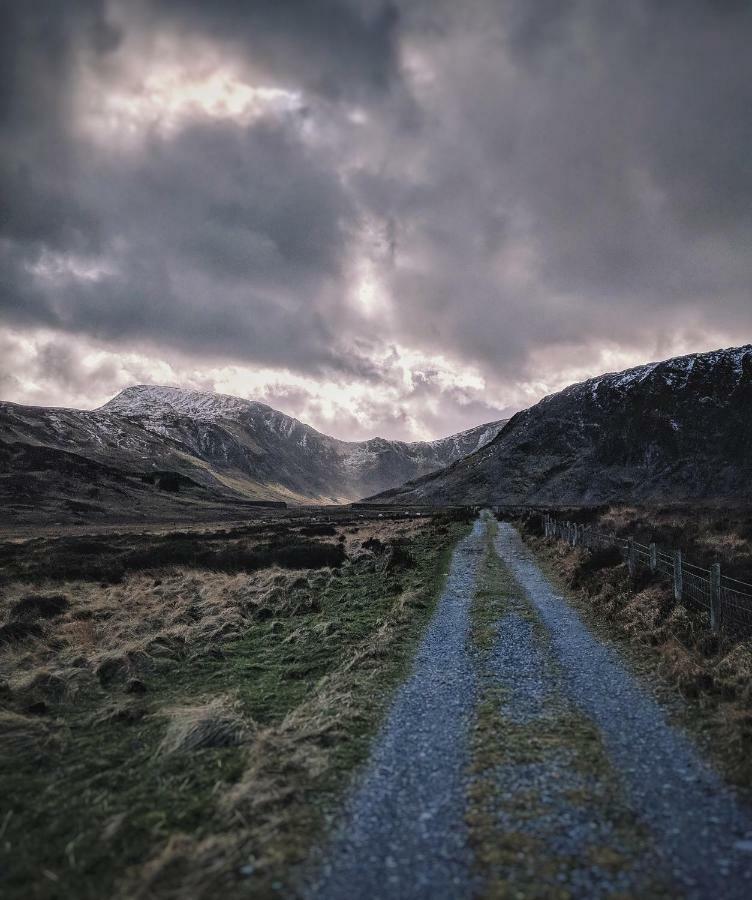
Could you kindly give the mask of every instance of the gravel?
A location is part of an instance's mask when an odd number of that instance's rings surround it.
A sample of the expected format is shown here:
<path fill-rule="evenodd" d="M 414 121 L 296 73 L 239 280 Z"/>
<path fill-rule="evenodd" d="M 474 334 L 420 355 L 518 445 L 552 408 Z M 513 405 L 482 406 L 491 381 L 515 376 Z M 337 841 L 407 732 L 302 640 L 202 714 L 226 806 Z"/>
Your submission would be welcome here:
<path fill-rule="evenodd" d="M 495 544 L 498 554 L 520 583 L 551 635 L 552 649 L 561 669 L 563 687 L 568 697 L 601 731 L 603 742 L 630 806 L 650 830 L 658 863 L 679 887 L 681 896 L 689 898 L 747 898 L 752 896 L 752 813 L 701 757 L 687 736 L 670 724 L 658 703 L 626 669 L 613 649 L 600 642 L 585 626 L 575 611 L 556 593 L 511 525 L 501 522 Z M 540 689 L 528 672 L 517 684 L 517 700 L 527 682 L 532 703 L 540 702 Z M 537 661 L 511 660 L 524 671 L 528 665 L 538 668 Z"/>
<path fill-rule="evenodd" d="M 503 707 L 505 717 L 515 722 L 526 723 L 548 715 L 556 693 L 556 682 L 545 655 L 536 638 L 531 624 L 514 611 L 503 617 L 497 624 L 497 637 L 488 662 L 488 667 L 495 680 L 505 688 L 506 700 Z"/>
<path fill-rule="evenodd" d="M 560 741 L 550 742 L 541 761 L 504 763 L 495 768 L 494 777 L 501 805 L 496 822 L 498 833 L 530 837 L 537 849 L 517 862 L 514 870 L 497 873 L 528 896 L 523 884 L 540 896 L 559 889 L 574 897 L 646 896 L 646 876 L 654 881 L 665 875 L 649 847 L 642 846 L 633 829 L 627 832 L 627 823 L 633 820 L 621 794 L 597 771 L 584 771 L 576 758 L 577 750 L 563 733 Z M 567 695 L 561 669 L 551 657 L 548 646 L 529 619 L 513 611 L 501 617 L 497 627 L 497 639 L 485 665 L 485 682 L 503 686 L 502 714 L 507 722 L 527 726 L 531 733 L 569 719 L 574 705 Z M 606 848 L 621 860 L 618 866 L 597 864 L 590 848 Z M 528 601 L 507 601 L 524 608 Z"/>
<path fill-rule="evenodd" d="M 464 820 L 468 731 L 475 705 L 476 678 L 468 646 L 469 616 L 478 564 L 483 554 L 483 524 L 477 520 L 472 532 L 455 549 L 446 586 L 417 654 L 411 676 L 400 689 L 364 772 L 345 805 L 343 820 L 329 847 L 316 881 L 305 891 L 305 897 L 331 900 L 359 898 L 458 898 L 473 894 L 473 876 Z"/>

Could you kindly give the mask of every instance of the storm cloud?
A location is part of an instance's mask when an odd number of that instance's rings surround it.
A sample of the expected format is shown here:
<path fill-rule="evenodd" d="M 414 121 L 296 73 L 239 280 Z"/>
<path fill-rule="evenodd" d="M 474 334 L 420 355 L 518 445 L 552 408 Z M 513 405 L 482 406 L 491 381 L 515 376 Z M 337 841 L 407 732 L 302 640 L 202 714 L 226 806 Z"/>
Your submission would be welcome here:
<path fill-rule="evenodd" d="M 259 398 L 341 436 L 434 436 L 507 414 L 578 377 L 670 354 L 750 341 L 752 324 L 752 55 L 752 7 L 741 2 L 642 0 L 620 5 L 598 0 L 493 0 L 392 2 L 357 0 L 198 3 L 191 0 L 50 3 L 0 5 L 0 317 L 3 325 L 0 382 L 6 400 L 94 405 L 136 378 L 221 389 Z"/>

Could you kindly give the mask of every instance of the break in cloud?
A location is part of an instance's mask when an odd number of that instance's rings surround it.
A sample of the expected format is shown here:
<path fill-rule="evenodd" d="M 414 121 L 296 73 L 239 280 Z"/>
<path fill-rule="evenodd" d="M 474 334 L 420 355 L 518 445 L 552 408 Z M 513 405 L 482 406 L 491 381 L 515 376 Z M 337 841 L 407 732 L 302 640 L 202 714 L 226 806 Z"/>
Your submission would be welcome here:
<path fill-rule="evenodd" d="M 752 328 L 752 116 L 752 6 L 732 0 L 637 0 L 625 5 L 602 0 L 404 0 L 250 0 L 246 2 L 42 0 L 0 6 L 0 396 L 21 402 L 95 406 L 129 383 L 156 382 L 219 390 L 263 400 L 339 437 L 433 437 L 506 415 L 579 377 L 679 352 L 748 342 Z"/>

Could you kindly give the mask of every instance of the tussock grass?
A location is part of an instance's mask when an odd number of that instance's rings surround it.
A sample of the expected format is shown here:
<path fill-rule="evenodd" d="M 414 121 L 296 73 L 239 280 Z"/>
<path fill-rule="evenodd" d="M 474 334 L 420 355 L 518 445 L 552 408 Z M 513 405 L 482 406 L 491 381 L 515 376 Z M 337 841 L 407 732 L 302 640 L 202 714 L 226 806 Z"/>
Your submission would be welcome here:
<path fill-rule="evenodd" d="M 235 746 L 245 742 L 250 732 L 250 723 L 243 717 L 238 701 L 228 697 L 219 696 L 211 698 L 201 705 L 170 707 L 162 709 L 159 714 L 168 720 L 167 728 L 157 750 L 159 754 L 185 753 L 206 748 Z"/>
<path fill-rule="evenodd" d="M 59 746 L 59 737 L 51 726 L 35 717 L 16 713 L 9 710 L 0 709 L 0 771 L 6 766 L 12 766 L 14 760 L 21 756 L 36 763 L 41 756 L 53 753 Z"/>
<path fill-rule="evenodd" d="M 64 582 L 37 564 L 49 542 L 33 541 L 12 565 L 21 578 L 7 578 L 0 596 L 0 628 L 12 624 L 13 607 L 26 595 L 64 593 L 70 604 L 57 615 L 32 619 L 35 632 L 0 646 L 0 706 L 8 716 L 10 741 L 0 791 L 11 813 L 4 840 L 13 862 L 2 887 L 9 898 L 27 898 L 30 884 L 40 897 L 53 888 L 59 896 L 148 898 L 268 895 L 274 882 L 288 884 L 295 867 L 303 861 L 346 784 L 349 771 L 362 760 L 394 686 L 406 672 L 414 648 L 433 606 L 450 551 L 467 526 L 462 522 L 358 517 L 336 525 L 336 534 L 303 535 L 304 543 L 327 543 L 343 562 L 335 566 L 288 569 L 277 564 L 253 571 L 226 571 L 178 565 L 123 572 L 119 579 L 80 578 Z M 186 537 L 221 551 L 221 543 L 245 542 L 247 547 L 298 545 L 301 528 L 320 524 L 303 519 L 220 533 L 185 532 Z M 131 548 L 148 561 L 151 536 L 108 534 L 105 542 L 92 537 L 77 547 L 83 557 L 106 544 L 105 562 Z"/>

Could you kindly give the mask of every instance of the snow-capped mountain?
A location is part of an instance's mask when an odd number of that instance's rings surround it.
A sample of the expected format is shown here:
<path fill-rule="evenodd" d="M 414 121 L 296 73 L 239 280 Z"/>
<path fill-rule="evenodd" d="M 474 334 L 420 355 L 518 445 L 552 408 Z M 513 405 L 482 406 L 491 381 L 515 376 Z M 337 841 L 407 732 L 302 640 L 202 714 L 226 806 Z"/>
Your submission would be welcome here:
<path fill-rule="evenodd" d="M 32 511 L 51 498 L 59 499 L 55 508 L 78 510 L 81 515 L 116 502 L 137 504 L 145 491 L 150 509 L 155 503 L 152 482 L 168 473 L 183 484 L 178 497 L 159 496 L 159 505 L 268 499 L 307 503 L 350 501 L 446 466 L 495 437 L 504 422 L 490 423 L 438 441 L 408 443 L 377 438 L 362 442 L 346 442 L 328 436 L 264 404 L 231 396 L 150 385 L 130 386 L 100 408 L 92 411 L 0 404 L 0 491 L 4 496 L 6 508 Z"/>
<path fill-rule="evenodd" d="M 752 344 L 741 347 L 679 357 L 589 379 L 547 397 L 534 406 L 515 415 L 486 446 L 443 470 L 381 495 L 378 499 L 411 502 L 469 502 L 554 504 L 586 504 L 618 500 L 752 497 Z"/>
<path fill-rule="evenodd" d="M 213 421 L 223 418 L 231 418 L 249 409 L 265 410 L 271 414 L 293 422 L 297 421 L 263 404 L 228 395 L 212 392 L 183 389 L 172 386 L 148 385 L 136 385 L 125 389 L 97 410 L 98 412 L 114 414 L 130 417 L 145 417 L 158 419 L 167 415 L 181 415 L 205 421 Z"/>

